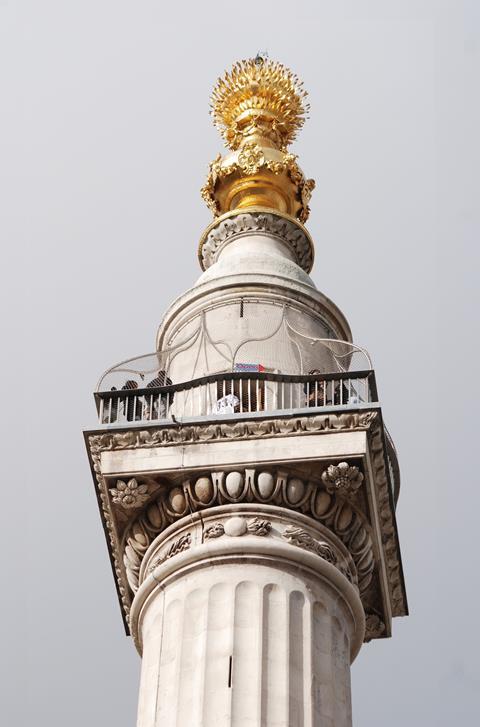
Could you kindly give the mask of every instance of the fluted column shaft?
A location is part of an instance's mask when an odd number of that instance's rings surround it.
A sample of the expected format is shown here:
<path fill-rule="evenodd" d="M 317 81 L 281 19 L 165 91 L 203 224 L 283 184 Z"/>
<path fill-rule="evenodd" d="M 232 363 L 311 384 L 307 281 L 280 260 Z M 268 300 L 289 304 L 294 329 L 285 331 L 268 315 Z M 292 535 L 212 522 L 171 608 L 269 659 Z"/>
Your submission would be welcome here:
<path fill-rule="evenodd" d="M 337 569 L 318 556 L 273 540 L 247 534 L 241 538 L 225 538 L 196 546 L 165 561 L 144 581 L 132 610 L 134 630 L 143 658 L 137 727 L 220 727 L 249 725 L 258 727 L 351 727 L 350 662 L 358 649 L 363 633 L 361 606 L 355 589 Z"/>

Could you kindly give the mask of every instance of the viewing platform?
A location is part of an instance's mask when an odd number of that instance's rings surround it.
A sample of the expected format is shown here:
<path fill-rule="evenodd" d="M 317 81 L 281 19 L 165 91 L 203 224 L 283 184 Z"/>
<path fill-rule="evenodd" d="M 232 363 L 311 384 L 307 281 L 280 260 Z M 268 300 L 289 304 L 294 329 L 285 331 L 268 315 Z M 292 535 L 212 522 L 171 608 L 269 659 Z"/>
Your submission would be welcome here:
<path fill-rule="evenodd" d="M 276 417 L 281 414 L 285 416 L 313 416 L 317 414 L 340 414 L 380 407 L 374 370 L 368 370 L 327 373 L 312 375 L 293 375 L 268 373 L 234 372 L 209 375 L 185 382 L 163 386 L 138 386 L 138 380 L 142 384 L 146 377 L 142 372 L 126 382 L 135 388 L 102 390 L 96 391 L 95 396 L 100 428 L 128 429 L 153 425 L 182 425 L 196 420 L 235 421 L 247 418 Z M 400 486 L 400 476 L 396 450 L 388 430 L 384 427 L 385 445 L 387 452 L 392 495 L 397 502 Z M 105 385 L 107 378 L 103 376 L 99 386 Z"/>

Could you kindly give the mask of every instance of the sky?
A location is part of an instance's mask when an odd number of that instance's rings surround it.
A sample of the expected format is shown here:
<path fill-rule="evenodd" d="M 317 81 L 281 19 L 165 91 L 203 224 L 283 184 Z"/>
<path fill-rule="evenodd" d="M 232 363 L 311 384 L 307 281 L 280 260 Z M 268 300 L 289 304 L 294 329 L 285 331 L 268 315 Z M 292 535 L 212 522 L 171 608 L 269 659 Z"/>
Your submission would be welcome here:
<path fill-rule="evenodd" d="M 311 115 L 293 148 L 306 174 L 317 179 L 308 228 L 317 246 L 313 280 L 347 315 L 356 342 L 368 349 L 373 359 L 384 416 L 398 449 L 403 483 L 397 513 L 410 617 L 394 621 L 393 638 L 365 645 L 352 668 L 354 727 L 446 727 L 475 724 L 478 718 L 478 507 L 477 420 L 478 388 L 473 368 L 478 358 L 478 216 L 480 3 L 374 0 L 236 3 L 103 0 L 61 1 L 0 0 L 0 180 L 1 302 L 3 338 L 1 438 L 6 466 L 2 486 L 2 724 L 43 727 L 131 727 L 135 722 L 140 660 L 123 628 L 82 435 L 96 425 L 93 391 L 101 372 L 118 361 L 154 350 L 156 330 L 168 304 L 199 277 L 196 244 L 212 217 L 198 194 L 210 162 L 223 147 L 208 114 L 210 91 L 217 77 L 235 61 L 265 50 L 299 74 L 310 94 Z"/>

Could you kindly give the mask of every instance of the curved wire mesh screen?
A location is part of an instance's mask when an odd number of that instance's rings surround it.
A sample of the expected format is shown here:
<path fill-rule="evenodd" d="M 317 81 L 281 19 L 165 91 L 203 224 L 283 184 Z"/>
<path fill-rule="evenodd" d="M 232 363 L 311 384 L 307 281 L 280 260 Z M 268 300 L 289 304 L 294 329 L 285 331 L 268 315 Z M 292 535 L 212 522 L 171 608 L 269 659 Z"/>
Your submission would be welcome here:
<path fill-rule="evenodd" d="M 274 373 L 300 375 L 315 373 L 331 373 L 372 369 L 370 356 L 363 348 L 331 337 L 325 324 L 316 316 L 306 311 L 264 300 L 240 299 L 207 309 L 182 326 L 170 339 L 166 349 L 124 361 L 108 369 L 101 377 L 97 387 L 98 391 L 127 388 L 140 388 L 181 383 L 212 374 L 236 371 L 262 371 Z"/>

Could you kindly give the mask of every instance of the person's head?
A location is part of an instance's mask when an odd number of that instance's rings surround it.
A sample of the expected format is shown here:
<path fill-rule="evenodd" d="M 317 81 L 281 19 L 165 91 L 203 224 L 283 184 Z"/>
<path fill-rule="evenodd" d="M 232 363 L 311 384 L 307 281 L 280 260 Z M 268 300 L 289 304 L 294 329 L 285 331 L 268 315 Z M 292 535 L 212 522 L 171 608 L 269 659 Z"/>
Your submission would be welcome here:
<path fill-rule="evenodd" d="M 125 389 L 129 390 L 138 388 L 138 385 L 136 381 L 132 380 L 127 380 L 122 388 Z"/>
<path fill-rule="evenodd" d="M 321 371 L 317 369 L 314 369 L 309 372 L 309 375 L 317 375 L 321 374 Z"/>
<path fill-rule="evenodd" d="M 168 386 L 172 385 L 172 381 L 167 375 L 166 371 L 164 370 L 159 370 L 158 373 L 158 378 L 160 381 L 162 386 Z"/>

